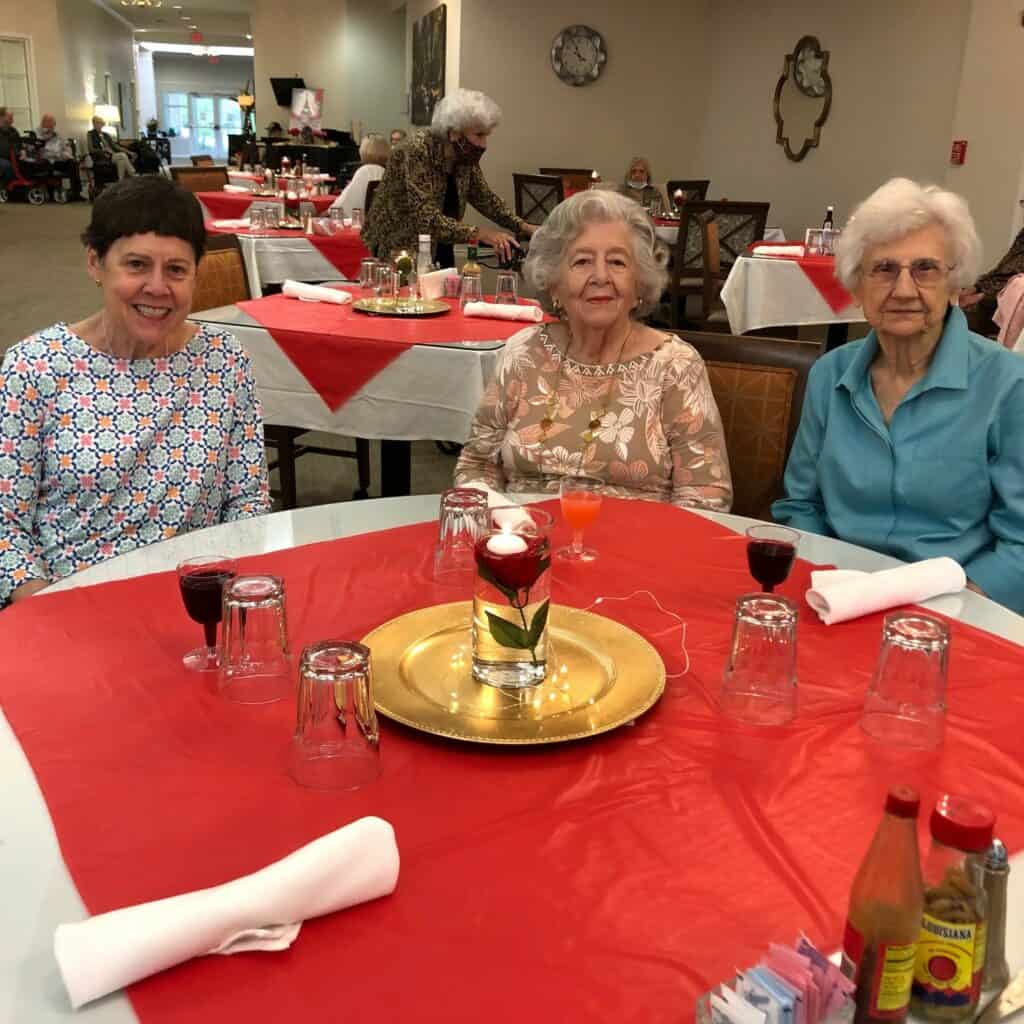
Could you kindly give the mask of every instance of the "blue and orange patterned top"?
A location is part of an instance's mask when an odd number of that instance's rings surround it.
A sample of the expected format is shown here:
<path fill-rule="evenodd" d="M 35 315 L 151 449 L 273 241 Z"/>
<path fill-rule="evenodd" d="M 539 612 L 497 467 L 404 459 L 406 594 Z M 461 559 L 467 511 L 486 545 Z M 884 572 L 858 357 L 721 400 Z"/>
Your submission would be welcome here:
<path fill-rule="evenodd" d="M 231 334 L 204 324 L 182 350 L 162 358 L 129 360 L 98 352 L 61 322 L 14 345 L 6 354 L 0 373 L 0 608 L 8 602 L 13 589 L 33 579 L 56 580 L 109 557 L 192 530 L 270 511 L 260 409 L 248 357 Z"/>

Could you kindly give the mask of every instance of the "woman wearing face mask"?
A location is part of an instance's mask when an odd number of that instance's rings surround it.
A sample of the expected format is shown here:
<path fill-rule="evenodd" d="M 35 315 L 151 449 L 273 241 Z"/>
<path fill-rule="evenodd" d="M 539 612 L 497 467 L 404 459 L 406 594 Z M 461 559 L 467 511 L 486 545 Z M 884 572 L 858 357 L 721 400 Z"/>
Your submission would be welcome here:
<path fill-rule="evenodd" d="M 660 191 L 652 182 L 651 170 L 649 162 L 646 158 L 637 156 L 632 159 L 624 181 L 618 188 L 619 192 L 638 202 L 653 216 L 661 215 L 664 211 L 665 205 L 663 197 Z"/>
<path fill-rule="evenodd" d="M 443 267 L 454 266 L 453 246 L 475 237 L 494 248 L 501 258 L 507 260 L 517 246 L 513 232 L 530 236 L 536 228 L 515 216 L 488 185 L 478 164 L 502 115 L 496 103 L 481 92 L 459 88 L 436 104 L 429 131 L 394 149 L 373 199 L 362 237 L 375 256 L 388 259 L 398 249 L 415 250 L 418 234 L 429 234 L 437 245 L 436 260 Z M 507 231 L 463 223 L 467 203 Z"/>

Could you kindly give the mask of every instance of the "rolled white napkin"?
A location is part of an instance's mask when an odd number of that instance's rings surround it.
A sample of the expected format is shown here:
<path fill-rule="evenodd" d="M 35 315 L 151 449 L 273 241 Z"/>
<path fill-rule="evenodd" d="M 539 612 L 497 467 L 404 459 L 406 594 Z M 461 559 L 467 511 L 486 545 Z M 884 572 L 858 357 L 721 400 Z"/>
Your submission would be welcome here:
<path fill-rule="evenodd" d="M 157 972 L 203 954 L 286 949 L 298 934 L 302 921 L 393 893 L 399 875 L 399 855 L 392 826 L 381 818 L 365 817 L 323 836 L 261 870 L 222 885 L 99 915 L 80 922 L 57 926 L 53 949 L 73 1007 L 82 1005 Z"/>
<path fill-rule="evenodd" d="M 222 190 L 226 192 L 243 193 L 249 192 L 252 190 L 244 186 L 229 184 L 222 185 Z"/>
<path fill-rule="evenodd" d="M 493 517 L 496 524 L 500 527 L 514 527 L 522 523 L 531 521 L 531 517 L 519 509 L 511 498 L 491 487 L 485 481 L 473 481 L 460 486 L 484 492 L 487 496 L 489 509 L 499 508 L 503 509 Z"/>
<path fill-rule="evenodd" d="M 820 570 L 811 573 L 811 588 L 806 593 L 806 600 L 825 624 L 833 624 L 900 605 L 917 603 L 944 594 L 962 590 L 967 582 L 964 570 L 954 559 L 939 557 L 872 573 L 850 570 Z"/>
<path fill-rule="evenodd" d="M 250 225 L 250 221 L 246 218 L 240 218 L 238 219 L 219 219 L 213 221 L 214 227 L 226 229 L 247 229 Z"/>
<path fill-rule="evenodd" d="M 439 299 L 445 294 L 445 279 L 449 277 L 458 277 L 457 272 L 452 269 L 443 269 L 428 273 L 419 277 L 418 281 L 422 297 L 426 299 Z"/>
<path fill-rule="evenodd" d="M 282 292 L 285 296 L 312 301 L 327 302 L 342 305 L 352 301 L 352 295 L 347 291 L 303 283 L 288 279 L 282 284 Z"/>
<path fill-rule="evenodd" d="M 781 256 L 803 256 L 805 251 L 804 246 L 799 244 L 786 245 L 780 244 L 767 244 L 763 245 L 755 245 L 753 248 L 754 253 L 758 255 Z"/>
<path fill-rule="evenodd" d="M 543 319 L 543 312 L 538 305 L 524 305 L 502 304 L 483 302 L 468 302 L 462 312 L 467 316 L 492 318 L 505 320 L 531 322 L 540 323 Z"/>

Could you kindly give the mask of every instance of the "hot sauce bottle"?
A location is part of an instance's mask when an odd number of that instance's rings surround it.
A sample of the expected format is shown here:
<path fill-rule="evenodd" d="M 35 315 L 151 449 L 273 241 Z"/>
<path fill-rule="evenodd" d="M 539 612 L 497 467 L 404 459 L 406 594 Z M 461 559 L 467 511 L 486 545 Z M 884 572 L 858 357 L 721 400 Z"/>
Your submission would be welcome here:
<path fill-rule="evenodd" d="M 917 837 L 917 823 L 920 801 L 917 791 L 907 786 L 895 786 L 887 793 L 883 817 L 853 882 L 843 945 L 843 971 L 857 983 L 855 1024 L 873 1022 L 902 1022 L 906 1016 L 910 998 L 923 904 L 923 886 Z"/>

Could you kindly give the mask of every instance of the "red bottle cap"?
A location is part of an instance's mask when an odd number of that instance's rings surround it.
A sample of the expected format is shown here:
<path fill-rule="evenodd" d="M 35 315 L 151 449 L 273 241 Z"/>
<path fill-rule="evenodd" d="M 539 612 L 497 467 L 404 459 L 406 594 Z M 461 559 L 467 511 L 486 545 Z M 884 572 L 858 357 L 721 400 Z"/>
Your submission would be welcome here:
<path fill-rule="evenodd" d="M 939 798 L 930 819 L 930 830 L 934 839 L 948 846 L 969 852 L 984 851 L 991 845 L 995 822 L 995 815 L 988 807 L 972 799 L 960 796 L 945 794 Z"/>
<path fill-rule="evenodd" d="M 891 787 L 888 792 L 885 804 L 885 813 L 902 818 L 916 819 L 919 813 L 920 801 L 919 793 L 912 787 L 904 785 L 900 785 Z"/>

